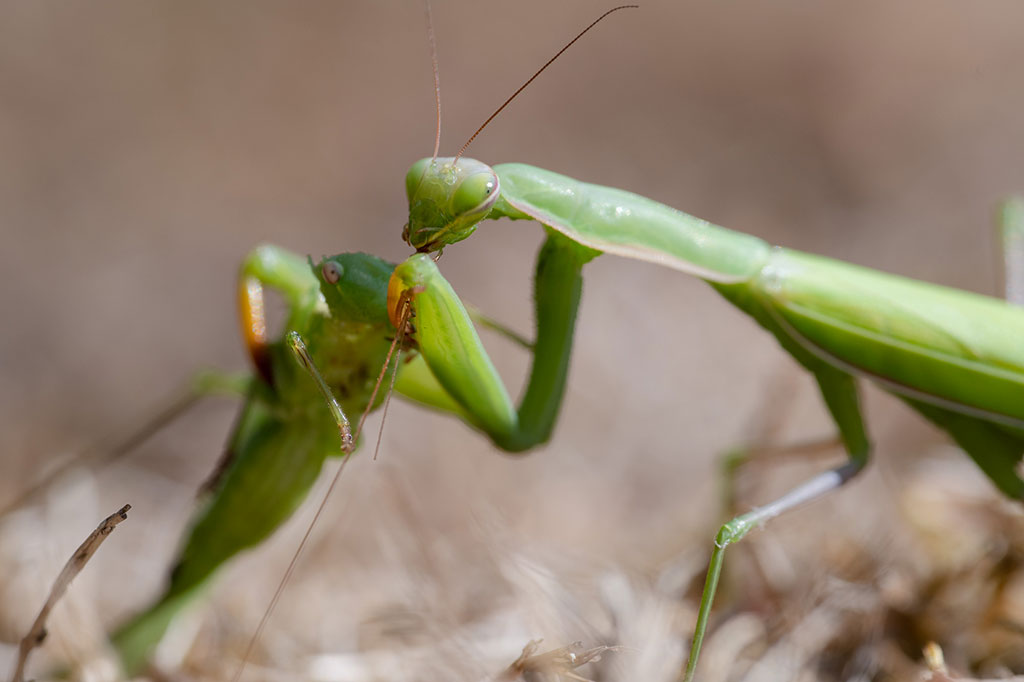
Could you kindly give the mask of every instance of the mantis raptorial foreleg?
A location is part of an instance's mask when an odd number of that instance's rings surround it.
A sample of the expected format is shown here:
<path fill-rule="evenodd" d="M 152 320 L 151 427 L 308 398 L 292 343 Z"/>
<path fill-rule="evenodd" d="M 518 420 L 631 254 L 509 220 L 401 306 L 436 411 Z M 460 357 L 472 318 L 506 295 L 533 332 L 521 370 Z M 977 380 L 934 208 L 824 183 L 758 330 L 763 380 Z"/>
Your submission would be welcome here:
<path fill-rule="evenodd" d="M 405 377 L 400 377 L 396 387 L 401 393 L 436 407 L 444 408 L 453 401 L 458 405 L 457 413 L 507 451 L 516 452 L 527 450 L 549 439 L 556 420 L 568 372 L 575 321 L 582 288 L 582 267 L 597 253 L 551 231 L 540 251 L 534 283 L 536 310 L 536 340 L 532 345 L 533 361 L 527 385 L 519 406 L 515 407 L 477 335 L 468 312 L 429 256 L 420 253 L 397 266 L 391 285 L 392 294 L 411 291 L 418 349 L 431 370 L 430 375 L 418 374 L 426 385 L 411 385 Z"/>

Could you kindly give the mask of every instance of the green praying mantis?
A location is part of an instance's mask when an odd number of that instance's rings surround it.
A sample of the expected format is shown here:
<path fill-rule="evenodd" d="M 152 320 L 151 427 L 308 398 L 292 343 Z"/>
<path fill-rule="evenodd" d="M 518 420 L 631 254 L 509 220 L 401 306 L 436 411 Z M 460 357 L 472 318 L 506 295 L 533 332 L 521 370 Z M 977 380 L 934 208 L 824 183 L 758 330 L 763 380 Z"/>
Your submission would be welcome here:
<path fill-rule="evenodd" d="M 725 523 L 717 534 L 684 679 L 693 680 L 726 547 L 771 518 L 845 484 L 864 468 L 871 452 L 857 396 L 857 378 L 873 380 L 948 433 L 1006 496 L 1024 501 L 1024 482 L 1019 471 L 1024 437 L 1024 311 L 1006 301 L 923 283 L 767 244 L 756 237 L 722 228 L 632 193 L 591 184 L 522 164 L 489 165 L 461 156 L 422 159 L 405 176 L 410 215 L 402 237 L 418 253 L 396 265 L 367 254 L 342 254 L 314 262 L 273 246 L 258 247 L 244 260 L 239 277 L 239 300 L 245 340 L 255 371 L 221 466 L 210 483 L 164 594 L 153 606 L 118 630 L 113 637 L 127 672 L 137 671 L 178 612 L 208 586 L 217 569 L 232 556 L 269 536 L 302 503 L 328 456 L 351 453 L 359 443 L 349 419 L 381 405 L 385 394 L 377 389 L 390 372 L 396 393 L 459 418 L 509 452 L 524 452 L 548 439 L 554 427 L 566 385 L 584 266 L 603 252 L 648 261 L 700 277 L 769 332 L 797 362 L 814 375 L 849 458 L 846 463 L 812 478 L 777 500 Z M 515 406 L 474 329 L 473 318 L 429 255 L 469 237 L 482 220 L 504 218 L 539 222 L 547 232 L 534 272 L 536 330 L 529 379 L 520 403 Z M 283 335 L 269 339 L 263 304 L 264 287 L 280 291 L 289 307 Z M 1019 263 L 1024 242 L 1024 208 L 1010 203 L 1004 211 L 1006 252 Z M 1020 285 L 1008 277 L 1008 297 L 1021 303 Z"/>

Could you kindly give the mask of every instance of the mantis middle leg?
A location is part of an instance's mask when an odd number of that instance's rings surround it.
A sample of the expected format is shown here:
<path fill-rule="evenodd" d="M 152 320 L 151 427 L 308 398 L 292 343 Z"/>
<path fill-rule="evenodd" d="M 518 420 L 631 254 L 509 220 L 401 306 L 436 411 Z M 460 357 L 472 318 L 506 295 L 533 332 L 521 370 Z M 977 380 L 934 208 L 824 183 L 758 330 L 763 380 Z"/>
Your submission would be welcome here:
<path fill-rule="evenodd" d="M 684 682 L 691 682 L 694 678 L 698 661 L 722 567 L 726 548 L 769 520 L 787 511 L 819 497 L 846 484 L 863 470 L 868 460 L 870 445 L 865 432 L 854 377 L 835 369 L 822 366 L 814 372 L 824 400 L 838 428 L 840 436 L 849 458 L 846 463 L 819 474 L 775 500 L 736 517 L 724 524 L 716 535 L 700 605 L 693 641 L 684 674 Z"/>

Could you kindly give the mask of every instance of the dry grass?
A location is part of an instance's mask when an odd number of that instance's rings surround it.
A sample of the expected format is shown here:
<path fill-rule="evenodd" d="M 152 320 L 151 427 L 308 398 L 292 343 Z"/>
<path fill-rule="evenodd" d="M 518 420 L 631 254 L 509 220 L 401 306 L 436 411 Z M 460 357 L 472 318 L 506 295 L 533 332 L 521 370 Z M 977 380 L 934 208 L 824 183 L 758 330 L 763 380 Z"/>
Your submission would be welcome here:
<path fill-rule="evenodd" d="M 507 519 L 477 518 L 456 538 L 424 521 L 428 515 L 392 467 L 394 498 L 369 500 L 374 511 L 361 532 L 376 548 L 355 559 L 346 544 L 325 534 L 309 554 L 256 651 L 246 679 L 307 679 L 327 681 L 572 679 L 609 680 L 674 680 L 683 659 L 683 646 L 692 628 L 706 546 L 690 547 L 645 568 L 586 558 L 569 547 L 542 547 L 517 534 Z M 1024 514 L 1018 505 L 999 500 L 964 458 L 951 457 L 927 461 L 904 480 L 886 527 L 866 529 L 853 508 L 861 501 L 839 500 L 840 512 L 823 509 L 837 501 L 819 503 L 815 509 L 829 529 L 809 518 L 780 530 L 764 530 L 733 549 L 727 563 L 727 580 L 703 658 L 701 680 L 924 680 L 926 644 L 941 641 L 951 679 L 1003 677 L 1024 667 L 1021 612 L 1024 601 Z M 268 547 L 230 567 L 209 601 L 194 612 L 160 650 L 159 667 L 173 678 L 228 679 L 234 672 L 301 525 L 300 520 Z M 95 580 L 77 583 L 55 625 L 50 655 L 72 658 L 96 679 L 108 679 L 112 669 L 100 647 L 109 583 Z M 6 605 L 32 580 L 46 581 L 46 563 L 12 533 L 35 534 L 38 553 L 62 530 L 37 519 L 58 514 L 56 501 L 21 511 L 4 523 Z M 140 559 L 123 543 L 107 547 L 106 566 L 129 567 Z M 768 463 L 752 462 L 739 475 L 763 487 Z M 350 536 L 353 522 L 344 508 L 334 512 Z M 528 651 L 523 648 L 540 637 L 544 641 Z M 19 620 L 8 616 L 5 632 Z"/>

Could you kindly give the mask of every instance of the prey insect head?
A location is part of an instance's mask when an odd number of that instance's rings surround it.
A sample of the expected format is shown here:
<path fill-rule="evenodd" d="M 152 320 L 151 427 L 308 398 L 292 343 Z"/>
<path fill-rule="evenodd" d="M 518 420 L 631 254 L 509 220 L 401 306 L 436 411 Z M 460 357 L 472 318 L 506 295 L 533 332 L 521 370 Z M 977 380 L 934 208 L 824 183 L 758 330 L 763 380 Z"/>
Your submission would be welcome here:
<path fill-rule="evenodd" d="M 319 265 L 309 262 L 332 316 L 353 321 L 382 324 L 388 320 L 387 307 L 387 291 L 388 281 L 395 266 L 373 255 L 362 253 L 346 253 L 322 259 Z"/>
<path fill-rule="evenodd" d="M 414 164 L 406 176 L 406 188 L 409 201 L 409 220 L 403 231 L 403 239 L 420 252 L 431 252 L 467 238 L 492 209 L 500 193 L 498 176 L 493 169 L 481 162 L 467 158 L 441 158 L 437 159 L 425 158 Z"/>

